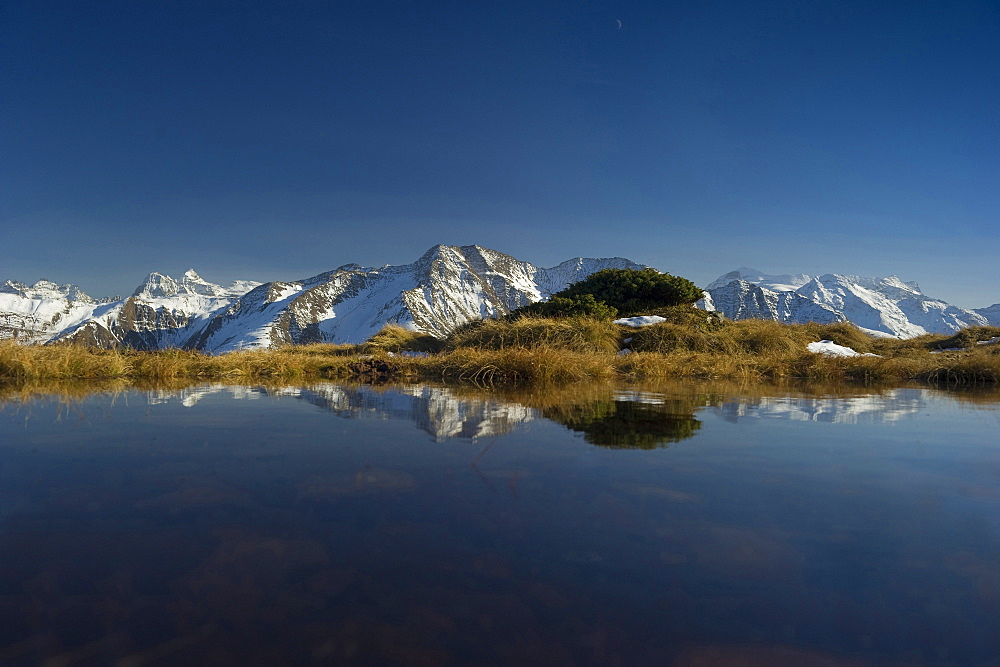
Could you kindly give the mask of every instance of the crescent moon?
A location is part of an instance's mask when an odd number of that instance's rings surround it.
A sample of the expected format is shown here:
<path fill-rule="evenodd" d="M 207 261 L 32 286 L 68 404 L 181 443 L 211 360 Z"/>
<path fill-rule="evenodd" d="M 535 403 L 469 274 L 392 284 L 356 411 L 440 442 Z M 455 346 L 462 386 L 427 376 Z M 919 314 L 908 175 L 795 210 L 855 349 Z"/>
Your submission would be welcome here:
<path fill-rule="evenodd" d="M 619 31 L 622 27 L 622 21 L 620 20 L 616 20 L 617 24 L 617 28 Z"/>

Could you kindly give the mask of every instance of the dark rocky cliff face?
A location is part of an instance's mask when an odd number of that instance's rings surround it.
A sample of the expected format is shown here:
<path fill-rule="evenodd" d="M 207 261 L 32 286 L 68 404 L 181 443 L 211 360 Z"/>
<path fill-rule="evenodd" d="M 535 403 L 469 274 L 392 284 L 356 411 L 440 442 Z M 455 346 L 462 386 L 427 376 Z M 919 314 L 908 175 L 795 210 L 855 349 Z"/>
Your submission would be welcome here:
<path fill-rule="evenodd" d="M 116 316 L 112 318 L 109 325 L 101 322 L 91 321 L 59 337 L 59 340 L 103 348 L 122 346 L 140 350 L 153 350 L 171 346 L 170 344 L 191 322 L 191 318 L 181 311 L 168 309 L 162 306 L 154 307 L 133 296 L 124 300 Z"/>

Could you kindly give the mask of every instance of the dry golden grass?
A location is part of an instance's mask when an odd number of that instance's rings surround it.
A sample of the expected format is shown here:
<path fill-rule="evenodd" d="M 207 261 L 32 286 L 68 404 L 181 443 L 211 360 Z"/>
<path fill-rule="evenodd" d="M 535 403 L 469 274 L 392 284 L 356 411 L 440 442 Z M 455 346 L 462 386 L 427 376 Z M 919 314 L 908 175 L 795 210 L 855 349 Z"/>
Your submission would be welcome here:
<path fill-rule="evenodd" d="M 1000 334 L 1000 328 L 978 326 L 951 336 L 923 336 L 912 340 L 875 339 L 849 324 L 786 325 L 769 321 L 703 322 L 684 313 L 691 323 L 670 322 L 635 330 L 602 321 L 582 319 L 525 318 L 487 321 L 462 327 L 444 342 L 391 325 L 363 345 L 314 344 L 267 350 L 244 350 L 215 356 L 178 349 L 149 352 L 89 349 L 70 345 L 22 346 L 10 341 L 0 342 L 0 382 L 8 385 L 68 380 L 115 380 L 159 383 L 211 379 L 231 381 L 303 381 L 311 378 L 356 379 L 367 382 L 403 379 L 465 383 L 480 386 L 549 386 L 582 382 L 624 380 L 632 382 L 677 378 L 718 379 L 746 383 L 800 380 L 873 384 L 913 381 L 952 385 L 1000 384 L 1000 345 L 975 345 Z M 805 345 L 818 340 L 830 340 L 862 352 L 872 351 L 881 356 L 833 358 L 808 352 Z M 405 349 L 432 352 L 422 359 L 392 355 Z M 616 354 L 627 337 L 633 354 Z M 961 351 L 931 353 L 935 350 L 965 346 Z"/>
<path fill-rule="evenodd" d="M 570 350 L 540 347 L 532 349 L 524 348 L 491 349 L 459 348 L 443 354 L 421 359 L 409 359 L 415 372 L 419 377 L 451 382 L 466 382 L 481 386 L 557 384 L 596 380 L 607 380 L 613 377 L 613 355 L 581 352 Z"/>
<path fill-rule="evenodd" d="M 0 382 L 30 382 L 67 379 L 83 380 L 120 378 L 124 379 L 164 381 L 181 378 L 295 378 L 310 375 L 335 375 L 348 367 L 353 357 L 344 355 L 345 347 L 322 344 L 286 347 L 273 350 L 246 350 L 215 356 L 194 351 L 171 349 L 153 352 L 144 352 L 126 349 L 100 350 L 71 345 L 25 346 L 4 340 L 0 345 Z M 356 352 L 351 345 L 348 352 Z"/>
<path fill-rule="evenodd" d="M 432 353 L 440 351 L 444 346 L 444 341 L 431 335 L 412 331 L 396 324 L 387 324 L 376 334 L 360 347 L 365 353 L 373 353 L 381 351 L 398 353 L 404 351 L 410 351 Z"/>
<path fill-rule="evenodd" d="M 551 318 L 526 316 L 513 319 L 484 320 L 470 323 L 459 328 L 446 339 L 445 350 L 457 350 L 467 348 L 486 350 L 536 349 L 542 348 L 601 354 L 616 353 L 620 348 L 621 328 L 609 321 L 586 318 Z"/>

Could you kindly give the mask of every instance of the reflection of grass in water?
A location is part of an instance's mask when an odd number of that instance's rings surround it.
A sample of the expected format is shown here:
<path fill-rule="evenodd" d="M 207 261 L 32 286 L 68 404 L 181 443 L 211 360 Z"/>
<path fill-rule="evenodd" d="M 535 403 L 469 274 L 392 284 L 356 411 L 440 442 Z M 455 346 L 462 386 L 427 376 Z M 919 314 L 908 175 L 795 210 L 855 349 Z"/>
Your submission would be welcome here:
<path fill-rule="evenodd" d="M 537 410 L 543 415 L 572 428 L 571 423 L 583 426 L 595 420 L 608 419 L 614 421 L 615 403 L 626 403 L 620 393 L 622 389 L 657 400 L 669 402 L 669 406 L 652 406 L 663 415 L 673 415 L 681 419 L 693 418 L 696 410 L 707 407 L 718 407 L 737 396 L 742 400 L 771 397 L 843 399 L 877 396 L 905 387 L 928 390 L 927 385 L 887 383 L 871 387 L 841 382 L 735 382 L 723 380 L 687 381 L 660 379 L 628 384 L 606 380 L 550 385 L 521 385 L 491 388 L 459 383 L 439 382 L 421 383 L 387 383 L 376 386 L 357 381 L 308 377 L 298 380 L 278 379 L 177 377 L 168 379 L 54 380 L 0 384 L 0 403 L 25 402 L 38 397 L 76 402 L 96 393 L 113 396 L 129 391 L 175 392 L 208 385 L 257 387 L 276 391 L 284 387 L 316 387 L 331 383 L 346 387 L 362 387 L 375 392 L 411 391 L 414 386 L 444 388 L 456 399 L 513 403 Z M 930 390 L 968 405 L 995 406 L 1000 400 L 1000 387 L 970 387 L 938 388 Z M 597 433 L 610 426 L 590 425 L 586 427 Z M 672 427 L 678 435 L 683 433 L 685 426 L 677 425 Z M 644 428 L 639 415 L 635 415 L 639 428 Z M 620 421 L 628 420 L 627 415 L 616 417 Z M 648 432 L 655 433 L 655 425 Z"/>

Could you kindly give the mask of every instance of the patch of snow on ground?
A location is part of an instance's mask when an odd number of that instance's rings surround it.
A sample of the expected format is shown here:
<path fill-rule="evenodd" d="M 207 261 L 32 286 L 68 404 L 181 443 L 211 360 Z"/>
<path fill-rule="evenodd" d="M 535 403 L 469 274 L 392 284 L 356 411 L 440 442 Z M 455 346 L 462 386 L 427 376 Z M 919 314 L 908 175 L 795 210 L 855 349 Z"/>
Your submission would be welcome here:
<path fill-rule="evenodd" d="M 626 318 L 622 318 L 614 320 L 614 323 L 635 328 L 639 328 L 656 324 L 666 321 L 666 318 L 658 316 L 652 315 L 650 316 L 641 316 Z"/>
<path fill-rule="evenodd" d="M 818 354 L 823 354 L 828 356 L 843 357 L 870 356 L 881 356 L 870 353 L 863 354 L 856 351 L 849 347 L 839 345 L 829 340 L 818 341 L 807 345 L 807 349 L 811 352 Z"/>
<path fill-rule="evenodd" d="M 988 345 L 1000 343 L 1000 336 L 997 336 L 990 339 L 981 341 L 977 341 L 977 345 Z"/>

